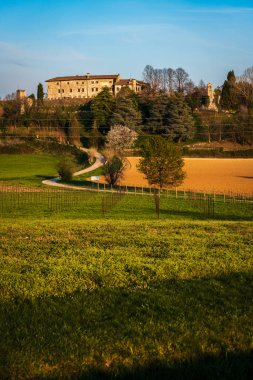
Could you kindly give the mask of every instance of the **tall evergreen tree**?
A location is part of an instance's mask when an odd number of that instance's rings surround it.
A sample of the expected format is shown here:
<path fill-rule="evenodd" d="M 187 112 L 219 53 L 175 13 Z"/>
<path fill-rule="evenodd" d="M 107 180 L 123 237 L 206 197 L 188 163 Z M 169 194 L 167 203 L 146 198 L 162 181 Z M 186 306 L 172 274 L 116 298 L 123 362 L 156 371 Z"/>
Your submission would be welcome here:
<path fill-rule="evenodd" d="M 193 131 L 193 119 L 191 115 L 191 110 L 184 100 L 182 96 L 173 96 L 161 95 L 156 97 L 152 105 L 150 113 L 150 117 L 148 121 L 148 129 L 152 132 L 168 136 L 172 141 L 177 142 L 184 141 L 187 139 L 192 137 Z"/>
<path fill-rule="evenodd" d="M 115 109 L 111 119 L 111 125 L 119 124 L 123 126 L 125 126 L 131 129 L 136 129 L 141 123 L 142 117 L 141 119 L 141 114 L 136 108 L 132 99 L 127 97 L 121 97 L 117 99 Z"/>
<path fill-rule="evenodd" d="M 43 86 L 40 82 L 37 87 L 37 99 L 39 102 L 43 102 L 44 97 L 44 93 Z"/>
<path fill-rule="evenodd" d="M 184 141 L 193 137 L 193 118 L 191 114 L 191 111 L 189 107 L 181 96 L 176 97 L 172 98 L 166 112 L 167 126 L 165 133 L 170 139 L 171 141 L 178 142 Z"/>
<path fill-rule="evenodd" d="M 108 132 L 109 126 L 110 128 L 110 122 L 115 106 L 115 100 L 112 95 L 109 89 L 110 88 L 105 87 L 92 101 L 91 107 L 93 120 L 93 127 L 94 129 L 98 128 L 102 132 Z"/>
<path fill-rule="evenodd" d="M 232 110 L 236 110 L 238 107 L 238 96 L 236 84 L 236 78 L 234 72 L 235 71 L 229 71 L 229 72 L 227 76 L 227 80 L 225 80 L 223 86 L 222 85 L 221 99 L 220 104 L 222 109 L 228 111 Z"/>
<path fill-rule="evenodd" d="M 170 102 L 170 97 L 166 95 L 158 95 L 153 101 L 150 108 L 150 114 L 147 122 L 148 130 L 151 132 L 160 134 L 165 132 L 167 124 L 166 114 L 168 106 Z"/>

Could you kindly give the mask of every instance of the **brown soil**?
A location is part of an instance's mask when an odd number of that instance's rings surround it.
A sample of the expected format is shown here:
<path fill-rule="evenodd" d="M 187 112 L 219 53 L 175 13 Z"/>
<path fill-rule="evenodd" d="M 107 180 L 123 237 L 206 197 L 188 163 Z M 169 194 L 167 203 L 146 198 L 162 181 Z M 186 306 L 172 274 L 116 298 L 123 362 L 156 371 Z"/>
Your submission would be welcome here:
<path fill-rule="evenodd" d="M 200 158 L 185 158 L 185 169 L 187 176 L 183 184 L 179 189 L 189 190 L 194 192 L 221 193 L 229 193 L 253 195 L 253 159 L 230 159 Z M 130 166 L 126 171 L 124 178 L 121 182 L 122 185 L 150 187 L 149 186 L 147 181 L 142 174 L 137 170 L 136 165 L 139 161 L 139 157 L 131 157 L 127 159 L 130 161 Z"/>

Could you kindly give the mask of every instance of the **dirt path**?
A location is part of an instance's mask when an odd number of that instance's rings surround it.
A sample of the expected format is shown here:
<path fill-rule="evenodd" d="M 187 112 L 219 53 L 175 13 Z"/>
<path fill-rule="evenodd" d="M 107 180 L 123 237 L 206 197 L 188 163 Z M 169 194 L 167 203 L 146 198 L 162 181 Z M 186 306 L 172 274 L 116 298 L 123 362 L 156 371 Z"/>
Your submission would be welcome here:
<path fill-rule="evenodd" d="M 103 156 L 99 153 L 98 152 L 94 152 L 94 156 L 96 160 L 94 164 L 87 168 L 86 168 L 74 173 L 73 176 L 78 176 L 92 171 L 100 167 L 104 164 L 105 160 Z M 60 179 L 61 178 L 57 177 L 49 180 L 46 180 L 42 181 L 43 184 L 52 186 L 66 188 L 70 189 L 87 190 L 85 189 L 77 186 L 73 186 L 65 184 L 59 183 Z M 83 148 L 81 148 L 79 149 L 87 153 L 89 152 L 89 149 Z"/>

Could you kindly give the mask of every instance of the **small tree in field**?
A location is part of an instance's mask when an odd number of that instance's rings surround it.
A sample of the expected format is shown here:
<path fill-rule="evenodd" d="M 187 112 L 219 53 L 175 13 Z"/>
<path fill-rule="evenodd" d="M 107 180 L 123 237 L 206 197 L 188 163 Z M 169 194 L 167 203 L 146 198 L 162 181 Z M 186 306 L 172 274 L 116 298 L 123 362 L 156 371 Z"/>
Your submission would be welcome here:
<path fill-rule="evenodd" d="M 56 168 L 61 179 L 64 181 L 68 182 L 72 180 L 73 174 L 75 170 L 75 166 L 72 160 L 68 157 L 63 159 L 57 164 Z"/>
<path fill-rule="evenodd" d="M 104 175 L 105 179 L 108 184 L 114 186 L 112 185 L 118 184 L 123 177 L 125 169 L 126 169 L 126 160 L 123 158 L 117 155 L 117 154 L 114 150 L 110 149 L 106 149 L 102 152 L 106 160 L 106 164 L 103 166 L 102 171 L 103 176 Z"/>
<path fill-rule="evenodd" d="M 140 171 L 144 173 L 150 185 L 155 185 L 160 187 L 160 188 L 172 186 L 176 186 L 180 185 L 183 181 L 185 177 L 185 172 L 183 171 L 184 161 L 183 162 L 181 151 L 179 147 L 172 143 L 159 136 L 149 138 L 149 141 L 142 146 L 141 150 L 141 154 L 143 158 L 140 161 L 138 168 Z"/>

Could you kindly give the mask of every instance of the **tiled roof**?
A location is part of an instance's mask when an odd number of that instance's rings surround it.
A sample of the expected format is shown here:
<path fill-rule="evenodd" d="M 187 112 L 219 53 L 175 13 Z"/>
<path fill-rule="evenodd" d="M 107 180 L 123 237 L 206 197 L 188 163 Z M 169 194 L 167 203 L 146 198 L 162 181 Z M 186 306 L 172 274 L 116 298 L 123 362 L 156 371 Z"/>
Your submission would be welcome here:
<path fill-rule="evenodd" d="M 75 76 L 71 76 L 57 77 L 46 80 L 46 82 L 64 81 L 78 80 L 95 79 L 117 79 L 119 76 L 119 74 L 113 74 L 111 75 L 85 75 L 81 76 L 77 75 Z"/>
<path fill-rule="evenodd" d="M 131 80 L 129 79 L 121 79 L 115 83 L 117 84 L 115 85 L 125 85 L 129 84 Z"/>

